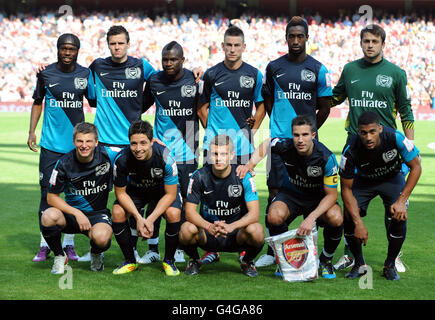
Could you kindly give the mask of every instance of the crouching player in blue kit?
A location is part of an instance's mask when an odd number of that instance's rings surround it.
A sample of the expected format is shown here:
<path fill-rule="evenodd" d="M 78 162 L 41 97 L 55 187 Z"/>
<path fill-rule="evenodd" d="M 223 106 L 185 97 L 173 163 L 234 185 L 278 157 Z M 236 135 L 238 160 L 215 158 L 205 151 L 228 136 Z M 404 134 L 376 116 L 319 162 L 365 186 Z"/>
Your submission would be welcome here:
<path fill-rule="evenodd" d="M 91 252 L 91 271 L 100 271 L 104 269 L 103 254 L 111 245 L 112 230 L 110 216 L 110 210 L 106 207 L 112 179 L 112 163 L 117 153 L 108 148 L 98 146 L 98 130 L 93 124 L 82 122 L 75 126 L 73 132 L 73 140 L 75 149 L 65 154 L 57 163 L 52 171 L 47 198 L 50 207 L 43 212 L 41 219 L 41 225 L 42 233 L 50 249 L 55 255 L 52 274 L 63 274 L 65 265 L 68 261 L 68 257 L 62 249 L 61 242 L 61 232 L 72 234 L 81 233 L 86 235 L 90 238 Z M 59 196 L 63 191 L 65 195 L 65 201 Z"/>
<path fill-rule="evenodd" d="M 113 230 L 117 241 L 126 260 L 119 267 L 114 270 L 112 274 L 124 274 L 136 270 L 138 266 L 134 253 L 129 223 L 127 218 L 131 215 L 135 218 L 138 234 L 144 238 L 150 238 L 154 231 L 154 222 L 162 215 L 167 219 L 165 234 L 165 254 L 163 262 L 163 268 L 167 276 L 178 276 L 179 272 L 174 263 L 174 256 L 178 243 L 178 239 L 182 201 L 179 193 L 177 167 L 176 163 L 170 155 L 170 150 L 153 139 L 153 127 L 147 122 L 138 119 L 130 125 L 129 132 L 130 147 L 124 148 L 116 158 L 114 168 L 114 180 L 116 199 L 113 209 Z M 138 212 L 148 204 L 159 199 L 154 209 L 145 220 Z"/>
<path fill-rule="evenodd" d="M 288 174 L 288 179 L 282 183 L 277 195 L 273 198 L 267 214 L 270 235 L 274 236 L 286 232 L 291 221 L 298 215 L 303 215 L 304 219 L 297 230 L 297 234 L 304 236 L 310 234 L 315 224 L 323 226 L 324 248 L 319 258 L 322 277 L 329 279 L 336 278 L 332 264 L 332 259 L 341 239 L 343 228 L 343 218 L 341 209 L 337 202 L 338 166 L 334 154 L 321 143 L 315 140 L 316 130 L 313 119 L 310 115 L 301 115 L 292 120 L 292 130 L 293 138 L 277 138 L 265 140 L 256 150 L 250 160 L 245 166 L 238 168 L 238 173 L 242 176 L 247 172 L 252 170 L 265 156 L 268 149 L 271 148 L 271 152 L 280 156 Z"/>
<path fill-rule="evenodd" d="M 233 142 L 228 135 L 217 135 L 210 142 L 210 154 L 211 166 L 206 166 L 198 170 L 192 175 L 188 188 L 185 209 L 187 221 L 182 224 L 180 232 L 180 241 L 190 258 L 185 272 L 188 276 L 198 274 L 201 262 L 197 248 L 199 247 L 204 250 L 218 252 L 232 252 L 247 251 L 240 261 L 243 274 L 250 277 L 256 277 L 258 274 L 255 268 L 253 260 L 262 249 L 264 242 L 264 233 L 263 228 L 259 222 L 259 201 L 254 180 L 249 173 L 243 180 L 236 176 L 236 165 L 230 165 L 235 155 Z M 197 213 L 197 207 L 200 202 L 200 214 Z"/>
<path fill-rule="evenodd" d="M 388 280 L 399 280 L 400 278 L 395 267 L 395 260 L 400 251 L 406 236 L 406 227 L 408 199 L 421 174 L 421 167 L 419 155 L 419 151 L 410 140 L 397 130 L 380 125 L 379 114 L 372 112 L 364 112 L 358 119 L 358 135 L 353 137 L 344 147 L 340 163 L 341 191 L 345 211 L 344 234 L 350 249 L 355 258 L 355 264 L 350 272 L 346 274 L 346 278 L 355 279 L 367 272 L 361 244 L 366 245 L 368 238 L 368 232 L 361 218 L 366 215 L 368 206 L 371 200 L 379 195 L 383 201 L 385 209 L 385 224 L 387 233 L 388 245 L 387 257 L 384 263 L 383 275 Z M 406 180 L 401 170 L 401 158 L 411 170 Z"/>

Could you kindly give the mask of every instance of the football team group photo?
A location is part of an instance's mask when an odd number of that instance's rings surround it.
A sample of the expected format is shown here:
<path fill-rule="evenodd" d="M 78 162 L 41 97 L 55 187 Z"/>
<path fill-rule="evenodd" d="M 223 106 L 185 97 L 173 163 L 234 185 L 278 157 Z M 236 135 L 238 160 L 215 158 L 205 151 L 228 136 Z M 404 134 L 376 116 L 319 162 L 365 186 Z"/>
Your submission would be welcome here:
<path fill-rule="evenodd" d="M 2 84 L 0 89 L 2 192 L 1 252 L 4 269 L 0 271 L 1 299 L 118 299 L 198 300 L 409 299 L 434 299 L 432 269 L 435 262 L 433 238 L 434 170 L 431 165 L 435 154 L 431 120 L 435 120 L 434 17 L 423 1 L 399 1 L 399 7 L 382 6 L 381 2 L 322 11 L 317 0 L 308 4 L 288 0 L 275 15 L 263 8 L 263 1 L 227 1 L 228 10 L 220 8 L 191 10 L 189 1 L 157 1 L 153 10 L 113 9 L 107 3 L 102 11 L 90 0 L 91 11 L 72 1 L 61 7 L 42 8 L 37 0 L 29 8 L 5 6 L 0 21 L 5 47 L 0 55 Z"/>

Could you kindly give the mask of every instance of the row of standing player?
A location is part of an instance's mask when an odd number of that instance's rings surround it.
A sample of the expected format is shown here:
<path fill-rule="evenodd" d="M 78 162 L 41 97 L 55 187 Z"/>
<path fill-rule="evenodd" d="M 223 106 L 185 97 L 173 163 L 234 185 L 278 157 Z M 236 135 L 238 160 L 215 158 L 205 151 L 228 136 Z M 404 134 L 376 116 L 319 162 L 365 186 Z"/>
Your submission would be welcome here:
<path fill-rule="evenodd" d="M 329 114 L 331 91 L 326 68 L 305 53 L 305 43 L 308 37 L 308 27 L 302 19 L 294 16 L 286 28 L 286 38 L 290 48 L 288 54 L 270 63 L 266 71 L 266 83 L 263 89 L 264 105 L 261 96 L 261 72 L 240 60 L 244 47 L 243 34 L 236 30 L 235 35 L 225 36 L 223 47 L 225 54 L 225 61 L 204 73 L 204 87 L 197 112 L 203 126 L 207 128 L 204 147 L 207 151 L 208 134 L 212 135 L 228 128 L 240 133 L 234 137 L 238 147 L 237 156 L 242 156 L 253 152 L 250 136 L 246 137 L 240 129 L 247 128 L 253 123 L 254 129 L 260 125 L 266 109 L 271 117 L 271 137 L 291 137 L 290 120 L 283 121 L 282 114 L 290 115 L 289 120 L 297 114 L 310 114 L 316 117 L 317 127 L 321 126 Z M 126 53 L 129 44 L 127 31 L 115 34 L 108 32 L 108 43 L 113 56 L 106 59 L 97 59 L 90 67 L 92 71 L 88 76 L 88 84 L 95 79 L 95 89 L 98 108 L 95 122 L 100 130 L 100 141 L 110 145 L 126 145 L 122 133 L 134 117 L 132 109 L 127 102 L 140 96 L 140 91 L 122 90 L 135 79 L 143 84 L 142 74 L 152 73 L 149 65 L 143 60 L 127 57 Z M 74 49 L 73 40 L 69 44 L 59 45 L 59 60 L 57 66 L 67 65 L 76 59 L 79 46 L 76 45 L 75 59 L 71 53 Z M 380 57 L 383 62 L 381 50 L 375 47 L 373 41 L 368 43 L 369 48 L 365 51 L 363 38 L 362 45 L 365 56 Z M 185 97 L 197 96 L 191 92 L 197 89 L 195 83 L 181 85 L 181 95 Z M 32 108 L 31 134 L 29 138 L 29 146 L 35 141 L 33 133 L 41 111 L 35 113 Z M 177 59 L 176 49 L 173 60 L 166 59 L 168 73 L 174 72 L 174 62 L 180 64 L 183 55 Z M 74 81 L 75 88 L 83 88 L 86 76 Z M 48 147 L 49 133 L 45 141 L 43 128 L 41 159 L 44 149 Z M 237 99 L 241 105 L 247 100 L 251 108 L 232 107 Z M 156 119 L 160 116 L 165 124 L 165 117 L 173 111 L 156 112 Z M 171 104 L 175 99 L 167 99 L 166 102 L 156 101 L 163 109 Z M 406 120 L 399 104 L 403 123 L 407 123 L 408 129 L 412 129 L 409 124 L 413 124 L 413 119 Z M 268 178 L 271 200 L 277 188 Z M 155 98 L 167 90 L 158 89 L 159 84 L 157 79 L 154 94 Z M 43 95 L 37 96 L 35 90 L 35 106 L 41 106 Z M 250 117 L 253 103 L 257 105 L 256 120 Z M 56 79 L 47 86 L 41 85 L 44 90 L 59 85 Z M 247 99 L 240 98 L 242 89 L 248 92 Z M 72 119 L 71 111 L 66 109 L 67 118 Z M 46 123 L 54 120 L 48 116 L 44 115 Z M 153 82 L 148 80 L 147 85 L 149 92 Z M 88 96 L 92 99 L 92 87 L 88 90 Z M 115 122 L 121 124 L 108 130 Z M 186 132 L 187 125 L 179 132 Z M 139 117 L 143 108 L 139 106 Z M 369 32 L 364 36 L 376 35 Z M 45 97 L 53 99 L 54 94 Z M 156 134 L 159 122 L 156 120 Z M 165 70 L 165 58 L 162 63 Z M 77 95 L 78 100 L 84 96 Z M 380 47 L 384 46 L 383 38 Z M 125 79 L 123 84 L 119 79 Z M 179 115 L 175 109 L 174 114 Z M 110 73 L 110 79 L 106 79 Z"/>

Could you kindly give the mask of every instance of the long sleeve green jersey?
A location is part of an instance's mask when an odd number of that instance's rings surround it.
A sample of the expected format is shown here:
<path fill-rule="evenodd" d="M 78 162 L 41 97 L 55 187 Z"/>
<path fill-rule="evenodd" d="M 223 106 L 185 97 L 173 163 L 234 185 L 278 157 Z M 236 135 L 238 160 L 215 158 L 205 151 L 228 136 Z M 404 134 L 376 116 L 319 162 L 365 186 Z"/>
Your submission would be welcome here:
<path fill-rule="evenodd" d="M 349 112 L 345 124 L 345 128 L 350 135 L 356 135 L 358 127 L 357 124 L 359 116 L 366 111 L 373 111 L 379 114 L 381 124 L 396 129 L 396 116 L 399 112 L 403 128 L 413 128 L 414 118 L 411 107 L 411 97 L 407 84 L 407 77 L 405 71 L 384 58 L 380 62 L 373 64 L 368 62 L 362 58 L 351 62 L 345 65 L 339 80 L 333 91 L 333 105 L 340 105 L 347 97 L 349 104 Z"/>

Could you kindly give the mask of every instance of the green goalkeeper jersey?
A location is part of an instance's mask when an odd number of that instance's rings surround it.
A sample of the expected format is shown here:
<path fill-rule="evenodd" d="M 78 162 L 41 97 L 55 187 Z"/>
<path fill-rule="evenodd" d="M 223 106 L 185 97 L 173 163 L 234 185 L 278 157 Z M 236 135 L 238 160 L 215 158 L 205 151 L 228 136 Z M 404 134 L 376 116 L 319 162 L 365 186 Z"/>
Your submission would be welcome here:
<path fill-rule="evenodd" d="M 339 80 L 333 91 L 333 105 L 340 105 L 347 97 L 349 104 L 349 112 L 345 124 L 345 128 L 351 136 L 357 134 L 357 125 L 359 116 L 366 111 L 374 111 L 378 113 L 382 125 L 394 128 L 396 129 L 396 116 L 399 112 L 404 129 L 413 128 L 414 118 L 411 107 L 410 93 L 407 87 L 407 79 L 406 72 L 394 64 L 383 58 L 380 62 L 373 64 L 368 62 L 363 58 L 349 63 L 345 65 Z"/>

